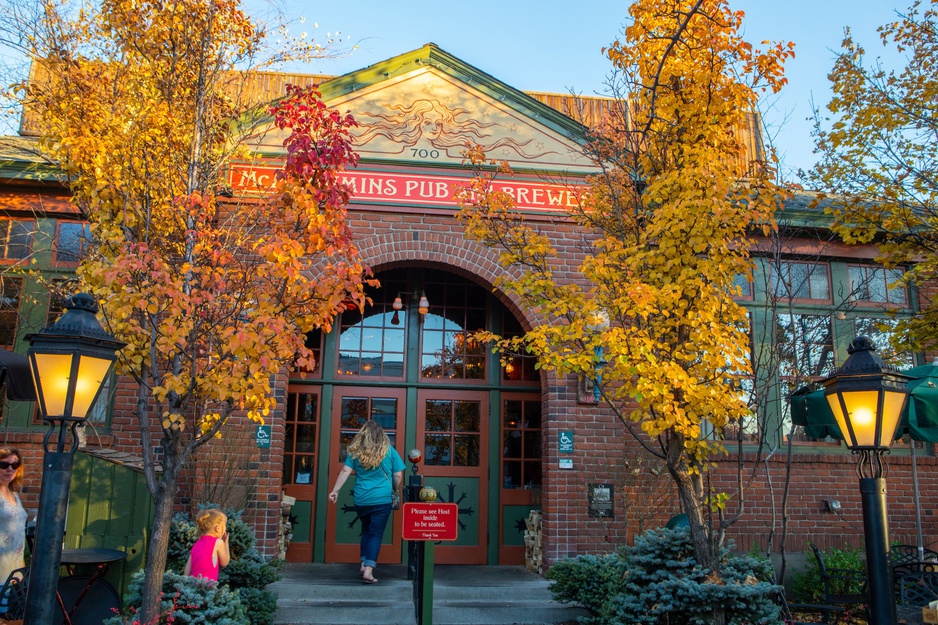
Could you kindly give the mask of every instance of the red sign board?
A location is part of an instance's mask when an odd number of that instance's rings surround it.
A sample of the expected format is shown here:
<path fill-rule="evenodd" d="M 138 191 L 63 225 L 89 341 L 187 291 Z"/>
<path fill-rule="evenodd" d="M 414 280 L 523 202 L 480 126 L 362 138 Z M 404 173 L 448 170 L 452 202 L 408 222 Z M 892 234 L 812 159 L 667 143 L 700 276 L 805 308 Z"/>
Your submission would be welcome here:
<path fill-rule="evenodd" d="M 415 541 L 452 541 L 457 539 L 458 525 L 458 504 L 452 503 L 403 503 L 403 512 L 402 536 L 404 540 Z"/>
<path fill-rule="evenodd" d="M 376 203 L 414 206 L 459 207 L 455 197 L 458 190 L 469 184 L 470 178 L 432 174 L 411 174 L 381 171 L 363 171 L 355 170 L 340 173 L 340 180 L 350 188 L 353 203 Z M 554 183 L 512 180 L 495 180 L 493 187 L 512 196 L 517 209 L 535 211 L 558 211 L 578 206 L 587 187 L 581 184 L 562 185 Z M 229 170 L 229 183 L 236 192 L 263 192 L 273 187 L 278 167 L 270 165 L 255 165 L 232 163 Z"/>

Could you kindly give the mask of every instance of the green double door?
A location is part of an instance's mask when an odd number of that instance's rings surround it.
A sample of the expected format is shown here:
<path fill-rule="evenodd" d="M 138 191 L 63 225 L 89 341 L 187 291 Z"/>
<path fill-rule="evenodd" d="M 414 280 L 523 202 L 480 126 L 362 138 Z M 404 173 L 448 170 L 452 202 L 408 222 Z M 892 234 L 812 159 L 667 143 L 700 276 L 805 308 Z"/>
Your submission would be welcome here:
<path fill-rule="evenodd" d="M 417 471 L 424 476 L 424 484 L 436 489 L 439 501 L 459 504 L 457 541 L 438 544 L 434 550 L 437 563 L 484 564 L 487 558 L 488 514 L 488 392 L 425 389 L 416 392 L 413 418 L 406 418 L 407 393 L 405 389 L 357 389 L 338 388 L 333 403 L 332 423 L 340 426 L 333 429 L 329 450 L 329 477 L 334 479 L 344 463 L 345 449 L 362 424 L 368 420 L 377 420 L 387 432 L 392 444 L 403 458 L 407 459 L 408 441 L 415 441 L 423 456 Z M 360 527 L 352 499 L 353 475 L 340 495 L 338 503 L 327 511 L 325 558 L 327 562 L 358 562 Z M 379 562 L 401 563 L 401 525 L 403 512 L 395 511 L 387 528 Z M 405 484 L 412 473 L 409 461 Z"/>
<path fill-rule="evenodd" d="M 408 450 L 418 448 L 424 457 L 417 467 L 425 482 L 438 492 L 438 500 L 459 505 L 457 541 L 436 544 L 435 554 L 438 562 L 465 564 L 522 564 L 524 560 L 524 521 L 531 509 L 540 508 L 541 478 L 541 406 L 539 394 L 469 390 L 360 387 L 332 387 L 323 400 L 322 387 L 296 384 L 288 395 L 284 455 L 283 491 L 296 500 L 291 511 L 292 538 L 286 559 L 295 562 L 358 562 L 360 526 L 352 501 L 353 475 L 343 490 L 336 506 L 325 499 L 343 465 L 347 446 L 362 424 L 371 419 L 378 420 L 407 465 L 405 484 L 412 474 L 412 465 L 406 461 Z M 392 563 L 402 562 L 401 511 L 394 513 L 388 526 L 379 562 Z M 497 406 L 497 414 L 491 416 L 490 406 Z"/>

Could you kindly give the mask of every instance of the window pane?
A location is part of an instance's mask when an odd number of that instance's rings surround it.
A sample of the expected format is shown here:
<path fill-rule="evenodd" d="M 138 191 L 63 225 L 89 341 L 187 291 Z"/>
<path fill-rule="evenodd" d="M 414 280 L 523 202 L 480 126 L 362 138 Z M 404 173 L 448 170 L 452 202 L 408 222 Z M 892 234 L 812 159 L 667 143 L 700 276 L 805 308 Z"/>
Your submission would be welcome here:
<path fill-rule="evenodd" d="M 524 458 L 529 459 L 540 459 L 542 454 L 541 443 L 541 431 L 526 431 L 524 434 Z"/>
<path fill-rule="evenodd" d="M 368 419 L 367 398 L 343 398 L 342 403 L 341 428 L 346 429 L 353 429 L 357 431 L 365 424 Z"/>
<path fill-rule="evenodd" d="M 455 409 L 455 431 L 460 432 L 480 432 L 480 402 L 457 401 Z"/>
<path fill-rule="evenodd" d="M 0 292 L 0 345 L 12 347 L 15 343 L 21 284 L 21 280 L 3 277 L 2 279 L 2 292 Z"/>
<path fill-rule="evenodd" d="M 904 272 L 900 269 L 891 269 L 886 271 L 886 276 L 888 292 L 887 298 L 889 303 L 900 305 L 907 305 L 907 298 L 905 285 L 901 282 Z"/>
<path fill-rule="evenodd" d="M 318 396 L 314 395 L 304 394 L 301 397 L 301 404 L 300 409 L 297 415 L 297 420 L 308 422 L 316 421 L 317 415 L 317 402 Z"/>
<path fill-rule="evenodd" d="M 825 300 L 830 299 L 830 294 L 829 281 L 826 266 L 813 264 L 809 266 L 811 274 L 810 277 L 810 294 L 807 296 L 811 299 L 821 299 Z"/>
<path fill-rule="evenodd" d="M 542 484 L 542 466 L 541 462 L 524 462 L 524 488 L 540 488 Z"/>
<path fill-rule="evenodd" d="M 425 464 L 435 466 L 450 466 L 450 434 L 427 434 L 425 437 L 425 449 L 426 455 Z"/>
<path fill-rule="evenodd" d="M 480 439 L 479 435 L 471 435 L 462 434 L 454 436 L 454 445 L 455 449 L 454 458 L 454 466 L 479 466 L 479 449 Z"/>
<path fill-rule="evenodd" d="M 315 452 L 315 443 L 316 425 L 298 425 L 296 432 L 296 442 L 295 451 L 300 452 Z"/>
<path fill-rule="evenodd" d="M 451 431 L 452 420 L 451 409 L 451 401 L 439 400 L 435 401 L 429 400 L 426 403 L 426 424 L 425 429 L 428 431 L 443 431 L 447 432 Z"/>
<path fill-rule="evenodd" d="M 522 483 L 522 471 L 521 469 L 522 463 L 518 461 L 505 461 L 503 465 L 503 481 L 502 488 L 507 489 L 517 489 L 521 487 Z"/>
<path fill-rule="evenodd" d="M 60 222 L 58 232 L 58 239 L 56 243 L 56 253 L 58 261 L 63 262 L 78 262 L 83 258 L 90 243 L 90 228 L 88 224 L 77 223 L 73 222 Z"/>
<path fill-rule="evenodd" d="M 378 422 L 386 432 L 397 430 L 396 422 L 397 412 L 396 414 L 397 404 L 397 400 L 393 398 L 376 398 L 372 400 L 371 419 Z"/>
<path fill-rule="evenodd" d="M 542 407 L 540 401 L 529 401 L 525 403 L 525 410 L 524 412 L 525 420 L 523 424 L 525 428 L 541 428 L 541 411 Z"/>
<path fill-rule="evenodd" d="M 779 374 L 784 377 L 812 378 L 825 376 L 832 368 L 834 361 L 833 343 L 829 316 L 823 315 L 777 314 L 777 342 L 779 350 Z"/>
<path fill-rule="evenodd" d="M 522 413 L 522 402 L 517 400 L 506 400 L 504 403 L 503 426 L 504 429 L 515 429 L 521 427 Z"/>
<path fill-rule="evenodd" d="M 505 431 L 503 438 L 503 456 L 506 458 L 522 458 L 522 433 L 519 431 Z"/>

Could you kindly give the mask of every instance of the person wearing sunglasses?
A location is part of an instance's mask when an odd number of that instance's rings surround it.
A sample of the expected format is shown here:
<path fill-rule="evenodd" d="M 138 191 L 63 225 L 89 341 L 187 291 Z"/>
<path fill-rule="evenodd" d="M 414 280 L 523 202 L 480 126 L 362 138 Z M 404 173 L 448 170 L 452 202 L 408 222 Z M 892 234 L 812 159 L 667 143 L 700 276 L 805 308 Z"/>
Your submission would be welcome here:
<path fill-rule="evenodd" d="M 6 581 L 12 571 L 24 566 L 25 534 L 27 513 L 22 504 L 17 492 L 22 487 L 24 470 L 20 453 L 16 448 L 0 447 L 0 584 Z M 0 612 L 4 611 L 4 606 L 0 606 Z"/>

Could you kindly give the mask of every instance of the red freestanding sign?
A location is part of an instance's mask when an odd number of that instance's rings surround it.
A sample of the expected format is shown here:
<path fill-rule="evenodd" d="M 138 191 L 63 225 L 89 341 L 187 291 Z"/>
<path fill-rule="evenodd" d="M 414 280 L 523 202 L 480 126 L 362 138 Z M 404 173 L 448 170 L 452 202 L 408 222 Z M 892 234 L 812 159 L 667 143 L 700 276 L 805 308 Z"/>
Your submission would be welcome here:
<path fill-rule="evenodd" d="M 458 525 L 458 504 L 452 503 L 413 503 L 403 503 L 402 539 L 410 541 L 452 541 L 457 539 Z"/>

